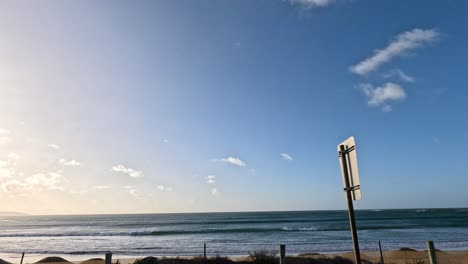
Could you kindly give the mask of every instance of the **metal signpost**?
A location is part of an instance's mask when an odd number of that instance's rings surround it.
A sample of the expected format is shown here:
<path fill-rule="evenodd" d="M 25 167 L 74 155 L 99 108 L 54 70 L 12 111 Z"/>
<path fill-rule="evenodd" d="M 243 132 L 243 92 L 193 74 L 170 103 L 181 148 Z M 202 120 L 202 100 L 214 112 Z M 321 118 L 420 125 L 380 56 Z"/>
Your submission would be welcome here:
<path fill-rule="evenodd" d="M 354 139 L 355 138 L 351 137 L 338 145 L 338 154 L 340 162 L 341 170 L 343 178 L 344 190 L 345 191 L 348 208 L 351 231 L 355 258 L 355 264 L 361 264 L 359 245 L 354 212 L 353 204 L 353 200 L 361 200 L 361 194 L 358 170 L 357 163 L 356 148 Z"/>

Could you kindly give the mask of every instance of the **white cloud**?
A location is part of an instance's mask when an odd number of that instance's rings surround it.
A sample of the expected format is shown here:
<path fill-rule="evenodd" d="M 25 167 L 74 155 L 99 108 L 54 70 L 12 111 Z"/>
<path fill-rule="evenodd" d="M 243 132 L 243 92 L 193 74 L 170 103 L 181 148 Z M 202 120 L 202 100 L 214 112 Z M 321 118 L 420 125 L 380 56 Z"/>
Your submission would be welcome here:
<path fill-rule="evenodd" d="M 216 182 L 216 176 L 212 175 L 210 175 L 206 177 L 206 178 L 207 181 L 205 181 L 209 184 L 215 184 Z"/>
<path fill-rule="evenodd" d="M 169 141 L 169 140 L 165 138 L 161 141 L 163 141 L 163 143 L 168 143 Z"/>
<path fill-rule="evenodd" d="M 104 185 L 97 185 L 92 187 L 95 189 L 100 190 L 108 189 L 112 188 L 112 186 Z"/>
<path fill-rule="evenodd" d="M 394 109 L 389 105 L 383 105 L 381 109 L 383 112 L 390 112 Z"/>
<path fill-rule="evenodd" d="M 286 153 L 280 153 L 280 157 L 281 156 L 283 160 L 291 161 L 293 160 L 292 156 Z"/>
<path fill-rule="evenodd" d="M 335 1 L 333 0 L 289 0 L 290 3 L 294 5 L 300 5 L 306 8 L 325 7 Z"/>
<path fill-rule="evenodd" d="M 24 182 L 29 185 L 33 188 L 39 188 L 49 190 L 57 190 L 62 191 L 65 189 L 59 184 L 62 182 L 63 178 L 61 174 L 57 173 L 48 173 L 46 174 L 42 173 L 38 173 L 24 179 Z"/>
<path fill-rule="evenodd" d="M 52 149 L 57 150 L 61 149 L 60 148 L 60 146 L 56 144 L 48 144 L 47 146 Z"/>
<path fill-rule="evenodd" d="M 226 157 L 228 158 L 223 158 L 219 160 L 216 161 L 219 161 L 227 163 L 238 166 L 243 167 L 247 166 L 246 165 L 246 163 L 238 158 L 232 157 Z"/>
<path fill-rule="evenodd" d="M 396 77 L 403 81 L 408 82 L 410 83 L 415 81 L 415 78 L 407 74 L 401 70 L 399 69 L 394 69 L 382 75 L 385 79 Z"/>
<path fill-rule="evenodd" d="M 3 181 L 0 185 L 0 189 L 4 192 L 6 193 L 15 194 L 20 193 L 28 190 L 32 187 L 31 186 L 25 183 L 18 180 L 9 180 L 4 182 Z"/>
<path fill-rule="evenodd" d="M 383 106 L 382 110 L 387 112 L 391 111 L 391 107 L 386 103 L 393 101 L 403 100 L 406 98 L 406 94 L 403 88 L 399 85 L 394 83 L 389 82 L 379 87 L 374 87 L 370 84 L 361 84 L 360 87 L 367 97 L 368 101 L 368 105 L 372 107 L 376 107 Z"/>
<path fill-rule="evenodd" d="M 7 156 L 7 160 L 0 160 L 0 181 L 15 177 L 17 173 L 16 166 L 17 166 L 17 162 L 20 157 L 19 155 L 13 152 L 10 152 Z"/>
<path fill-rule="evenodd" d="M 0 135 L 10 135 L 11 133 L 11 131 L 7 129 L 1 128 L 0 129 Z"/>
<path fill-rule="evenodd" d="M 356 74 L 363 75 L 375 70 L 383 64 L 388 62 L 396 56 L 398 56 L 408 51 L 422 46 L 433 42 L 438 39 L 439 33 L 434 29 L 419 29 L 417 28 L 410 31 L 403 32 L 395 37 L 385 48 L 381 50 L 377 50 L 374 55 L 362 61 L 355 65 L 350 67 L 350 71 Z"/>
<path fill-rule="evenodd" d="M 171 187 L 160 185 L 158 185 L 157 188 L 158 190 L 163 191 L 169 191 L 167 192 L 173 191 L 173 188 Z"/>
<path fill-rule="evenodd" d="M 13 152 L 9 152 L 7 161 L 0 160 L 0 189 L 11 196 L 20 195 L 26 195 L 31 193 L 35 193 L 47 190 L 58 191 L 63 191 L 65 190 L 62 184 L 64 178 L 61 174 L 56 172 L 42 173 L 37 173 L 25 178 L 24 171 L 17 171 L 17 161 L 21 158 L 18 154 Z"/>
<path fill-rule="evenodd" d="M 216 189 L 218 188 L 212 188 L 211 191 L 210 191 L 213 196 L 215 196 L 219 194 L 218 190 Z"/>
<path fill-rule="evenodd" d="M 80 166 L 81 164 L 81 163 L 75 160 L 68 160 L 68 161 L 62 158 L 63 159 L 58 160 L 60 161 L 58 162 L 64 166 Z"/>
<path fill-rule="evenodd" d="M 123 173 L 128 175 L 129 176 L 133 178 L 140 178 L 144 176 L 142 171 L 137 171 L 133 169 L 125 167 L 126 166 L 121 165 L 117 165 L 112 167 L 112 170 L 119 173 Z"/>
<path fill-rule="evenodd" d="M 125 191 L 126 192 L 133 196 L 137 198 L 139 198 L 139 196 L 137 190 L 135 189 L 131 186 L 126 186 L 124 187 Z"/>

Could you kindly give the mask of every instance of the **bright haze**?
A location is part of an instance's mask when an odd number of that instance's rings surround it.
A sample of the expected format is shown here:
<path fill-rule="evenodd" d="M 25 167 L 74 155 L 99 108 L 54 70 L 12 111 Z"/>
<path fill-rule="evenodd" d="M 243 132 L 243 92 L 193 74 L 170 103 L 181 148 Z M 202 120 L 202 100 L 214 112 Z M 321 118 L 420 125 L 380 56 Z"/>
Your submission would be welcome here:
<path fill-rule="evenodd" d="M 356 137 L 363 200 L 355 204 L 359 208 L 466 207 L 468 179 L 466 168 L 468 152 L 464 150 L 468 136 L 467 23 L 468 2 L 460 1 L 397 1 L 345 0 L 167 1 L 1 1 L 0 9 L 0 211 L 40 214 L 142 213 L 222 211 L 345 209 L 345 203 L 336 146 L 350 136 Z"/>

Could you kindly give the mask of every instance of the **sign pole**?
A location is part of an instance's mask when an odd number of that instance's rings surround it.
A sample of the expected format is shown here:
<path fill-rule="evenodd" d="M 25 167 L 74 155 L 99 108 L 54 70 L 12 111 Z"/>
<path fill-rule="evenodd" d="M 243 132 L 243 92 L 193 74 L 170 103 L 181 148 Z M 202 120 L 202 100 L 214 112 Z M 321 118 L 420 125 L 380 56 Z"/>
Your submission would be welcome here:
<path fill-rule="evenodd" d="M 345 182 L 345 187 L 346 197 L 348 208 L 349 218 L 352 236 L 353 245 L 355 258 L 355 264 L 361 264 L 359 245 L 357 231 L 356 227 L 354 210 L 352 198 L 351 193 L 352 191 L 349 180 L 348 165 L 347 154 L 344 145 L 340 145 L 340 149 L 341 159 L 343 171 L 343 175 Z"/>

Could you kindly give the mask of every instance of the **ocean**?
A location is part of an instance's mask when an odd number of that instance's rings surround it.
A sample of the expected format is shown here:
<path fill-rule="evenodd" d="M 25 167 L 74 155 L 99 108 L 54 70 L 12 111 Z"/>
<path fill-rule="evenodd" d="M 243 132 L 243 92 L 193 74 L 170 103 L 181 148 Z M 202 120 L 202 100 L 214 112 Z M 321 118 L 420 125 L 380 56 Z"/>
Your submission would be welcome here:
<path fill-rule="evenodd" d="M 207 244 L 208 255 L 242 256 L 257 249 L 278 249 L 278 244 L 287 244 L 287 254 L 296 254 L 310 252 L 326 253 L 352 251 L 352 246 L 347 211 L 301 211 L 299 212 L 250 212 L 228 213 L 152 214 L 130 215 L 84 215 L 62 216 L 22 216 L 0 217 L 0 258 L 10 259 L 25 251 L 27 256 L 59 255 L 72 257 L 95 256 L 103 256 L 105 252 L 113 252 L 115 257 L 166 256 L 191 256 L 203 254 L 203 243 Z M 361 210 L 356 212 L 359 240 L 362 251 L 373 251 L 378 249 L 378 243 L 380 239 L 384 250 L 394 250 L 400 247 L 409 247 L 417 249 L 425 249 L 425 240 L 433 240 L 438 249 L 447 250 L 460 250 L 468 248 L 468 209 L 407 209 L 403 210 Z"/>

